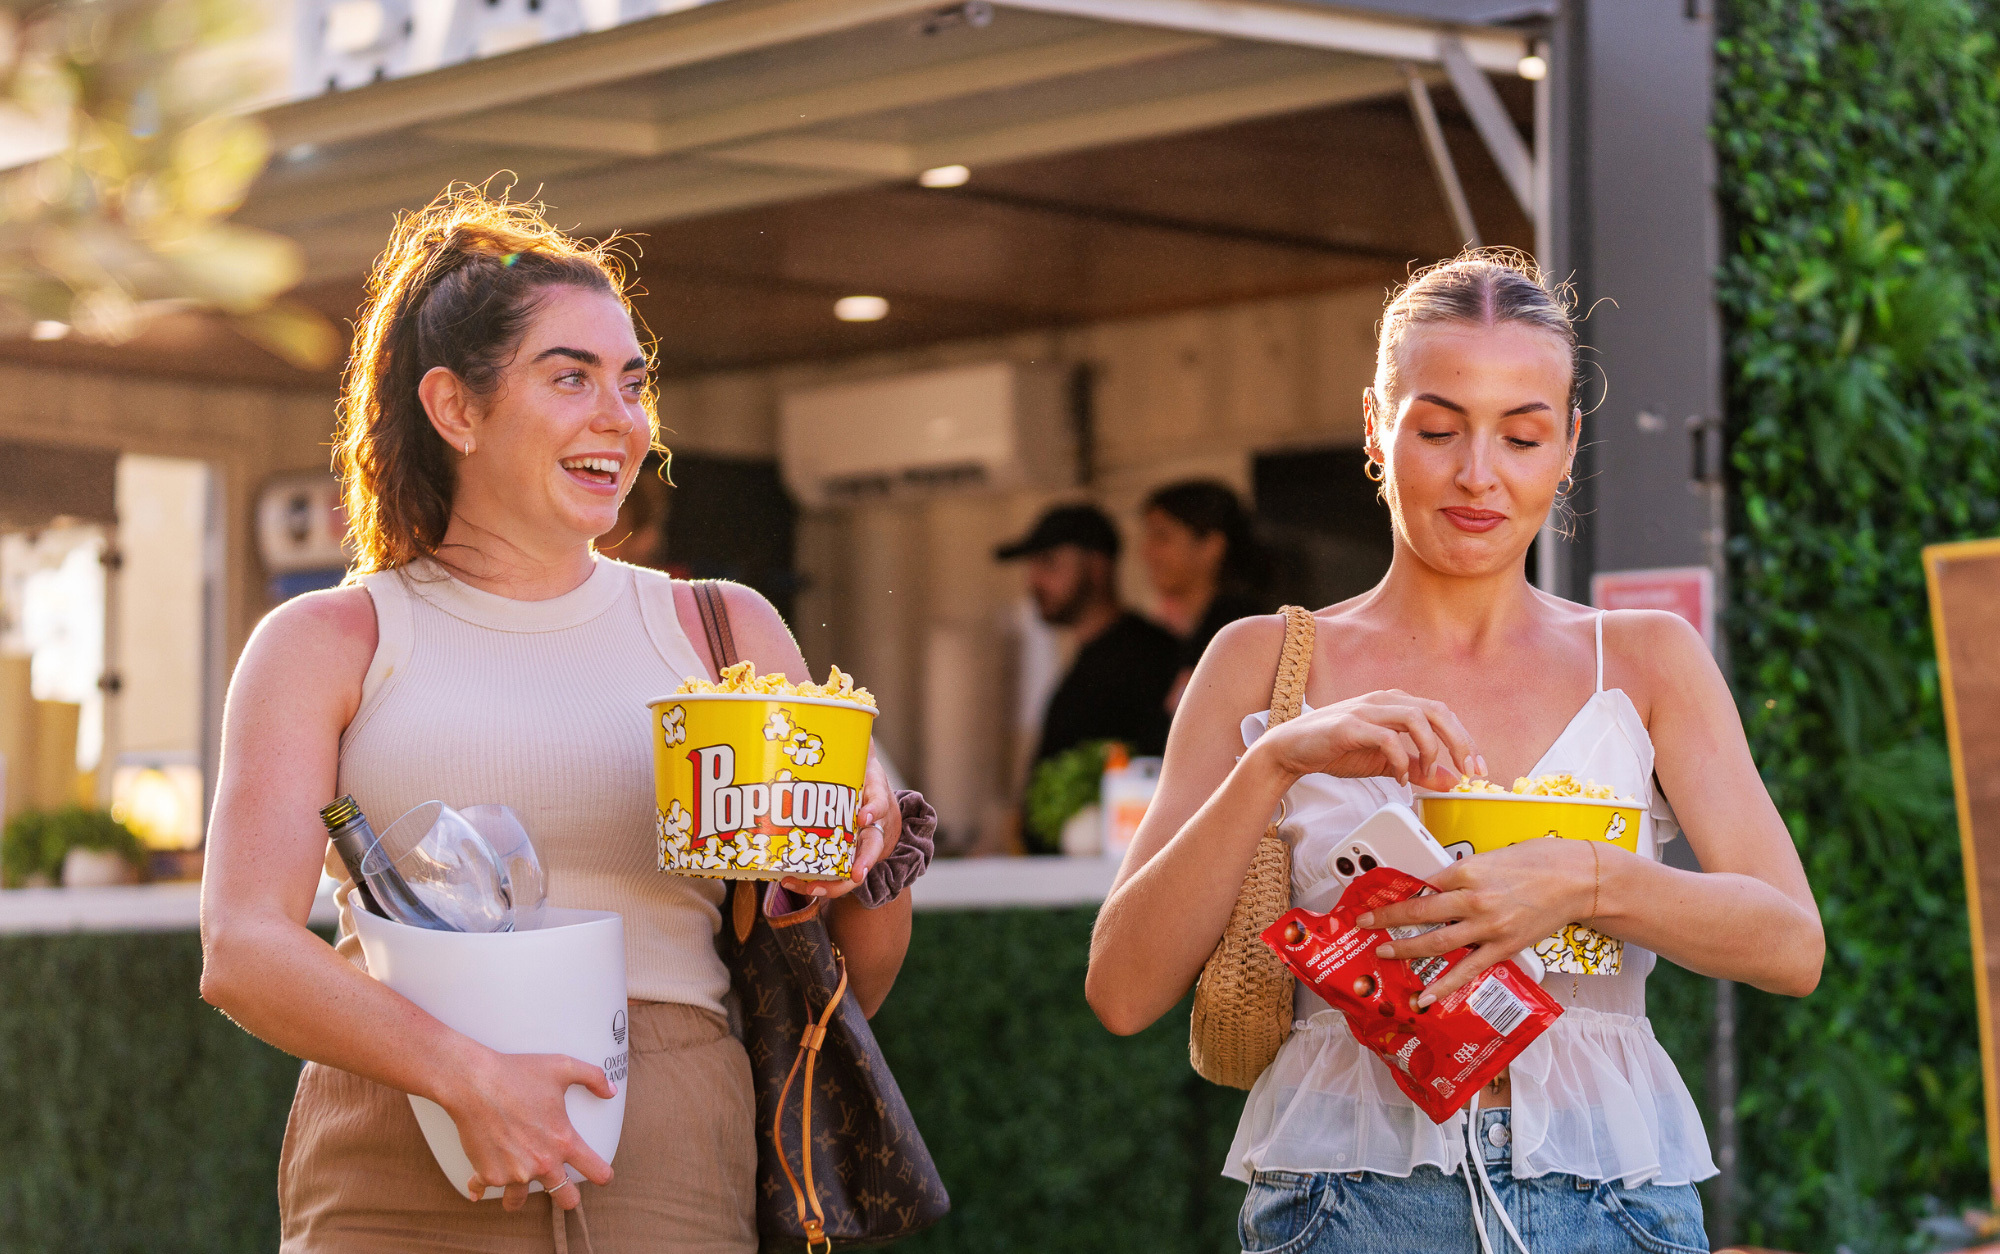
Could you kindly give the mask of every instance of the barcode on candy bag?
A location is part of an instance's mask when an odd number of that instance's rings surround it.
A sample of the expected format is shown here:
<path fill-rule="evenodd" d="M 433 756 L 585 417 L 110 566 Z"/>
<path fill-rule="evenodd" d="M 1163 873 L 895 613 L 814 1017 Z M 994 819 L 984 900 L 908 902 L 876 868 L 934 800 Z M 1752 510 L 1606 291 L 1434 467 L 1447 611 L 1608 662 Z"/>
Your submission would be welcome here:
<path fill-rule="evenodd" d="M 1506 1036 L 1528 1016 L 1528 1006 L 1497 978 L 1487 977 L 1483 983 L 1473 994 L 1468 1003 L 1471 1010 L 1502 1036 Z"/>

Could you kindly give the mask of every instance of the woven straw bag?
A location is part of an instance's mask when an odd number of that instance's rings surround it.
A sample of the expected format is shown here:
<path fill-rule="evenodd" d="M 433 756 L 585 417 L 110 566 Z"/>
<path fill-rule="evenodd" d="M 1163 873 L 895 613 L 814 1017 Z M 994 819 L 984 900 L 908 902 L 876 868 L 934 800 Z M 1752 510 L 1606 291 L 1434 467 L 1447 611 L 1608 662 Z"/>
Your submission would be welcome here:
<path fill-rule="evenodd" d="M 1292 1029 L 1294 977 L 1260 936 L 1290 905 L 1291 854 L 1274 821 L 1263 836 L 1218 945 L 1205 964 L 1196 985 L 1190 1024 L 1189 1058 L 1197 1073 L 1214 1084 L 1248 1090 L 1272 1061 Z M 1301 607 L 1288 606 L 1281 611 L 1287 623 L 1270 709 L 1270 726 L 1274 727 L 1300 714 L 1315 638 L 1313 617 Z"/>

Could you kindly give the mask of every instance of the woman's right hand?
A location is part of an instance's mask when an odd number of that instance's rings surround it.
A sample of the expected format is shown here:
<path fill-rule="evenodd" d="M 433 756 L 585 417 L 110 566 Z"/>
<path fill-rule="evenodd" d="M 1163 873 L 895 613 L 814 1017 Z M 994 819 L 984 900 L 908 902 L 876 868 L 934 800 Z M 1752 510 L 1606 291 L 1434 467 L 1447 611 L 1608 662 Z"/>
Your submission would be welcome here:
<path fill-rule="evenodd" d="M 504 1187 L 503 1208 L 515 1212 L 525 1204 L 531 1182 L 541 1182 L 556 1205 L 566 1210 L 580 1205 L 580 1192 L 566 1174 L 565 1163 L 575 1166 L 586 1178 L 601 1186 L 612 1180 L 612 1168 L 576 1133 L 565 1108 L 565 1094 L 572 1084 L 582 1085 L 599 1097 L 610 1099 L 616 1090 L 601 1068 L 557 1053 L 508 1055 L 486 1050 L 462 1076 L 458 1091 L 441 1103 L 453 1120 L 475 1173 L 464 1187 L 475 1202 L 492 1186 Z"/>
<path fill-rule="evenodd" d="M 1371 693 L 1308 712 L 1266 733 L 1253 746 L 1290 779 L 1317 772 L 1354 779 L 1388 775 L 1403 783 L 1438 789 L 1448 788 L 1464 775 L 1485 776 L 1487 766 L 1457 716 L 1442 702 L 1415 697 L 1397 688 Z"/>

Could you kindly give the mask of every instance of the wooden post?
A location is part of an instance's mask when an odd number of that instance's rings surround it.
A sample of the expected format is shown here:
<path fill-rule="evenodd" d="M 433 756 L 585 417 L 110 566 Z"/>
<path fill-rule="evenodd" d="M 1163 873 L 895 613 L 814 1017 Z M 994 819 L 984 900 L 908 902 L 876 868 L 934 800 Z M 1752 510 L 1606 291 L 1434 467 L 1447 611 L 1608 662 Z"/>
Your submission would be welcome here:
<path fill-rule="evenodd" d="M 2000 954 L 2000 538 L 1927 547 L 1924 556 L 1963 857 L 1974 968 L 1992 1194 L 2000 1203 L 2000 1080 L 1995 1071 L 1994 983 Z"/>

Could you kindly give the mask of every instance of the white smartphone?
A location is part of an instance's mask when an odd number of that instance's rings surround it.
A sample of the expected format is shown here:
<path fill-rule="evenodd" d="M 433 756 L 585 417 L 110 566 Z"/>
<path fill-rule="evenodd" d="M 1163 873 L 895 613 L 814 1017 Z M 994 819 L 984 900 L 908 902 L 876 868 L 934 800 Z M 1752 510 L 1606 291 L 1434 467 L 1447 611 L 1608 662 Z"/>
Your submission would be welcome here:
<path fill-rule="evenodd" d="M 1433 838 L 1408 806 L 1393 802 L 1385 805 L 1355 828 L 1327 857 L 1325 869 L 1328 876 L 1325 887 L 1297 904 L 1317 911 L 1331 908 L 1349 883 L 1365 872 L 1383 865 L 1426 880 L 1458 860 Z M 1544 978 L 1544 966 L 1531 949 L 1524 949 L 1513 957 L 1520 969 L 1538 983 Z"/>

